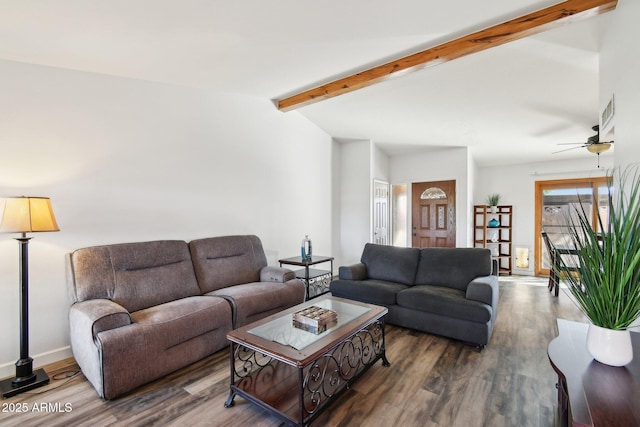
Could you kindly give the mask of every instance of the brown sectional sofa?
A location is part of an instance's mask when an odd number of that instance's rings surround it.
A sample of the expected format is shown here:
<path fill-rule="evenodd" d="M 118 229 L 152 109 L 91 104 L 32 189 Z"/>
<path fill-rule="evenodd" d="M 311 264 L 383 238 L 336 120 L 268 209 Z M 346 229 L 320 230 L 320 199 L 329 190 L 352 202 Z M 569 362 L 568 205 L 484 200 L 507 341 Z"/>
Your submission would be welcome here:
<path fill-rule="evenodd" d="M 71 345 L 74 356 L 83 373 L 102 398 L 111 399 L 205 357 L 227 346 L 226 335 L 230 330 L 303 302 L 305 286 L 289 269 L 268 266 L 260 239 L 255 236 L 223 236 L 187 242 L 174 240 L 118 244 L 79 249 L 67 256 L 68 284 L 72 302 L 69 314 Z"/>

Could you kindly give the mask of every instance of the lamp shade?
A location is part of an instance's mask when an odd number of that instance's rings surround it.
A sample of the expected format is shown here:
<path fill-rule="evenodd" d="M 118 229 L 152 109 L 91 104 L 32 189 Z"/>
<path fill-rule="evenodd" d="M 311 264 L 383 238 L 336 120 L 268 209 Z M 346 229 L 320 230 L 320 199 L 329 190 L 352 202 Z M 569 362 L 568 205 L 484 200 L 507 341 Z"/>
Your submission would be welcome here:
<path fill-rule="evenodd" d="M 610 148 L 611 144 L 609 143 L 598 143 L 594 144 L 591 144 L 586 147 L 588 151 L 592 153 L 597 154 L 607 151 Z"/>
<path fill-rule="evenodd" d="M 21 233 L 34 232 L 59 231 L 58 226 L 51 205 L 50 199 L 43 197 L 13 197 L 11 198 L 0 199 L 0 232 L 5 233 Z"/>

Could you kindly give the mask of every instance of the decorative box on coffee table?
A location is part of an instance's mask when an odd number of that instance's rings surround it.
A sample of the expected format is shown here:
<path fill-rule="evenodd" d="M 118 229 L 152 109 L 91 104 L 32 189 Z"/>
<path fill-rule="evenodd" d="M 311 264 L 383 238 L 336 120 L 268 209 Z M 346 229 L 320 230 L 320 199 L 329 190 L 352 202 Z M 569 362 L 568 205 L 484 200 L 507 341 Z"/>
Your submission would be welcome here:
<path fill-rule="evenodd" d="M 300 310 L 292 315 L 294 327 L 316 334 L 321 333 L 337 325 L 338 319 L 338 313 L 333 310 L 316 306 L 314 305 Z"/>

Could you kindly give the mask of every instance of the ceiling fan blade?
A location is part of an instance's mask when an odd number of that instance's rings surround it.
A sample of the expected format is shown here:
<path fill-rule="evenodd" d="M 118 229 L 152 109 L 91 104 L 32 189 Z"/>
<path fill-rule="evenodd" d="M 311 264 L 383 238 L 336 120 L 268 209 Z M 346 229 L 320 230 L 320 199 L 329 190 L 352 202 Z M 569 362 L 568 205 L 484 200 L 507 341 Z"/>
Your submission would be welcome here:
<path fill-rule="evenodd" d="M 587 148 L 589 152 L 595 153 L 599 155 L 602 152 L 606 151 L 610 148 L 610 144 L 613 144 L 613 141 L 607 142 L 599 140 L 599 125 L 595 125 L 591 129 L 596 132 L 596 134 L 588 138 L 586 142 L 566 143 L 559 143 L 556 145 L 576 145 L 573 147 L 564 149 L 553 152 L 552 154 L 555 154 L 571 150 L 578 148 Z"/>
<path fill-rule="evenodd" d="M 573 147 L 562 150 L 556 151 L 557 152 L 552 152 L 552 154 L 560 153 L 563 152 L 576 149 L 578 148 L 582 148 L 587 146 L 588 145 L 584 145 L 577 147 Z"/>

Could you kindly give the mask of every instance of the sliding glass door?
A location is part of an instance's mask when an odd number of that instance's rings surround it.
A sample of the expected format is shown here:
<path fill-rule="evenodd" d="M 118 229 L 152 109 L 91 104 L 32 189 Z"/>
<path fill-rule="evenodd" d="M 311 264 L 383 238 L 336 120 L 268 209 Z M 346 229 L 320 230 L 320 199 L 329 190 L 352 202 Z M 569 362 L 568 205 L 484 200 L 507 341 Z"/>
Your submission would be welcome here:
<path fill-rule="evenodd" d="M 608 223 L 608 194 L 605 177 L 598 178 L 544 181 L 536 181 L 536 212 L 535 275 L 549 275 L 549 255 L 542 239 L 541 232 L 546 232 L 552 244 L 556 247 L 571 247 L 568 228 L 575 217 L 575 209 L 582 209 L 589 215 L 593 229 L 598 231 L 597 214 L 598 209 L 605 225 Z"/>

